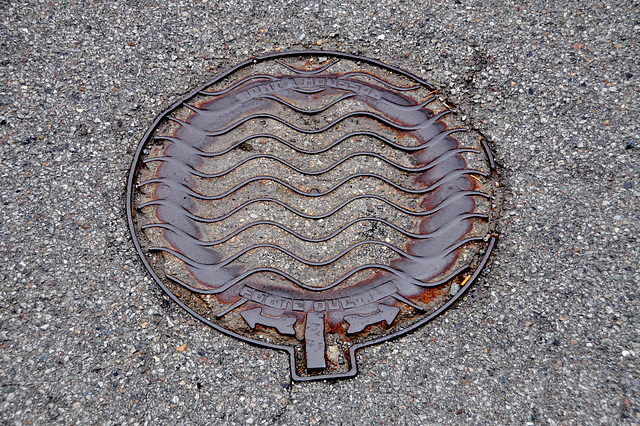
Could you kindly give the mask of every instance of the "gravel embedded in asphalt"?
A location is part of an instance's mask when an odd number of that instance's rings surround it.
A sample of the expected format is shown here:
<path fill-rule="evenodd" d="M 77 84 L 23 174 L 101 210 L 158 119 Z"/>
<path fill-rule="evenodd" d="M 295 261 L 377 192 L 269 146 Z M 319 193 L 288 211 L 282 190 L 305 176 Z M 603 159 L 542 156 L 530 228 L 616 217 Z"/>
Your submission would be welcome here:
<path fill-rule="evenodd" d="M 1 162 L 0 215 L 0 420 L 7 423 L 142 424 L 462 423 L 533 424 L 587 423 L 640 423 L 640 337 L 637 325 L 640 273 L 639 214 L 640 66 L 640 6 L 637 2 L 587 3 L 571 1 L 536 3 L 450 1 L 312 2 L 133 2 L 117 0 L 109 2 L 3 2 L 0 6 L 0 137 Z M 244 344 L 202 325 L 169 301 L 141 265 L 128 233 L 124 211 L 126 176 L 137 144 L 154 119 L 181 95 L 251 55 L 308 48 L 344 51 L 379 59 L 413 72 L 441 88 L 441 94 L 457 105 L 469 126 L 485 135 L 494 150 L 504 194 L 503 214 L 498 226 L 499 242 L 489 264 L 466 298 L 441 317 L 409 336 L 361 351 L 358 377 L 346 381 L 291 384 L 286 354 Z"/>

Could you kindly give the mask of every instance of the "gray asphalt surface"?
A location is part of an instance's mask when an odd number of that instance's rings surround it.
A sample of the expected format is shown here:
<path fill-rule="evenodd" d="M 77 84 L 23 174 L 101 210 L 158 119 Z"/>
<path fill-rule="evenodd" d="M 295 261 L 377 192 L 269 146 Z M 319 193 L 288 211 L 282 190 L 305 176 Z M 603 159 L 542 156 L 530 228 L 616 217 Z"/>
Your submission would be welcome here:
<path fill-rule="evenodd" d="M 0 0 L 0 420 L 6 424 L 422 424 L 426 423 L 563 424 L 640 424 L 639 245 L 640 217 L 640 4 L 636 1 L 477 2 L 465 0 L 316 2 L 276 0 L 268 2 L 17 1 Z M 504 208 L 496 251 L 471 293 L 445 315 L 409 336 L 359 352 L 359 377 L 339 382 L 291 383 L 286 354 L 241 343 L 202 325 L 168 301 L 139 261 L 128 233 L 124 210 L 126 177 L 136 146 L 153 119 L 179 96 L 251 55 L 303 48 L 338 50 L 380 59 L 418 74 L 435 85 L 466 114 L 470 124 L 492 141 L 504 190 Z"/>

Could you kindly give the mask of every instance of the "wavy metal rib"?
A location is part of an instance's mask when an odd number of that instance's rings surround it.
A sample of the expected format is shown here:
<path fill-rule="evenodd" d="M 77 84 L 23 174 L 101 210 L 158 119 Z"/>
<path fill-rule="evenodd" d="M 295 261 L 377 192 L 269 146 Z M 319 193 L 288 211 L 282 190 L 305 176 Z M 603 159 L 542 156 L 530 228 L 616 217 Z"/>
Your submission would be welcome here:
<path fill-rule="evenodd" d="M 488 173 L 483 171 L 467 169 L 460 169 L 448 174 L 440 180 L 426 188 L 420 189 L 416 189 L 406 188 L 398 184 L 383 176 L 372 173 L 359 173 L 348 176 L 334 186 L 323 192 L 317 191 L 305 192 L 283 180 L 272 176 L 257 176 L 249 178 L 241 182 L 232 188 L 220 194 L 207 196 L 194 191 L 183 183 L 165 177 L 155 178 L 137 184 L 137 188 L 147 185 L 156 183 L 168 185 L 177 184 L 183 187 L 185 192 L 189 195 L 197 199 L 206 200 L 218 200 L 225 197 L 254 182 L 266 180 L 275 182 L 283 186 L 299 195 L 315 198 L 324 196 L 333 192 L 351 180 L 364 177 L 374 178 L 380 180 L 396 189 L 410 194 L 421 195 L 434 191 L 445 182 L 454 177 L 459 177 L 465 175 L 473 175 L 488 176 Z"/>
<path fill-rule="evenodd" d="M 310 115 L 320 113 L 325 111 L 331 107 L 344 100 L 358 95 L 354 93 L 347 93 L 325 106 L 319 109 L 313 110 L 308 110 L 301 108 L 274 95 L 266 94 L 256 98 L 265 98 L 275 100 L 285 106 L 299 113 Z M 421 109 L 431 103 L 437 98 L 432 97 L 420 103 L 412 105 L 405 105 L 396 103 L 382 97 L 379 101 L 391 106 L 400 107 L 407 111 L 412 111 Z M 196 107 L 187 104 L 189 108 L 197 112 L 198 111 L 202 111 Z"/>
<path fill-rule="evenodd" d="M 457 269 L 445 277 L 439 280 L 426 282 L 415 279 L 404 273 L 396 269 L 386 265 L 378 264 L 366 264 L 354 268 L 327 286 L 319 287 L 310 286 L 305 284 L 289 274 L 274 268 L 256 268 L 248 271 L 240 275 L 229 281 L 219 288 L 208 290 L 202 290 L 185 283 L 173 275 L 167 274 L 166 277 L 190 290 L 200 294 L 217 294 L 225 291 L 248 277 L 258 273 L 269 272 L 280 276 L 290 281 L 301 288 L 314 292 L 318 292 L 328 290 L 337 286 L 355 274 L 368 269 L 376 269 L 385 271 L 405 280 L 409 283 L 425 288 L 437 287 L 448 282 L 451 279 L 468 269 L 470 265 L 465 265 Z M 198 266 L 185 262 L 193 267 L 198 268 Z"/>
<path fill-rule="evenodd" d="M 357 117 L 365 117 L 373 119 L 397 130 L 410 131 L 419 130 L 429 126 L 443 117 L 453 112 L 447 109 L 431 117 L 418 125 L 408 126 L 398 124 L 378 114 L 368 111 L 356 111 L 349 113 L 343 115 L 327 125 L 318 129 L 305 129 L 297 126 L 273 114 L 260 113 L 247 116 L 218 131 L 205 131 L 189 123 L 172 116 L 167 116 L 167 119 L 187 128 L 190 128 L 207 136 L 219 136 L 228 133 L 248 121 L 256 119 L 271 119 L 280 123 L 298 132 L 306 134 L 318 134 L 326 131 L 344 121 L 350 118 Z"/>
<path fill-rule="evenodd" d="M 227 258 L 213 265 L 217 267 L 224 267 L 235 261 L 239 258 L 251 251 L 262 248 L 266 248 L 278 251 L 289 256 L 299 262 L 307 266 L 316 267 L 323 267 L 334 263 L 357 248 L 363 245 L 381 245 L 393 251 L 398 255 L 404 258 L 412 260 L 418 260 L 419 258 L 401 250 L 394 246 L 388 243 L 376 240 L 365 240 L 353 244 L 333 257 L 323 261 L 312 261 L 301 257 L 283 247 L 276 244 L 267 243 L 255 244 L 247 247 Z M 150 247 L 149 251 L 166 251 L 173 255 L 179 253 L 171 249 L 164 247 Z"/>
<path fill-rule="evenodd" d="M 277 96 L 267 94 L 257 97 L 259 98 L 270 99 L 276 101 L 281 104 L 287 107 L 292 109 L 297 112 L 303 114 L 311 115 L 321 113 L 327 110 L 333 106 L 344 100 L 357 96 L 355 93 L 349 93 L 343 95 L 326 105 L 319 109 L 309 110 L 298 107 L 284 100 Z"/>
<path fill-rule="evenodd" d="M 276 135 L 266 133 L 253 135 L 243 138 L 224 150 L 215 152 L 208 152 L 192 147 L 193 150 L 203 157 L 215 157 L 223 155 L 233 150 L 244 143 L 254 139 L 264 138 L 267 139 L 273 139 L 299 153 L 307 155 L 314 155 L 326 152 L 351 138 L 361 136 L 368 136 L 376 139 L 395 149 L 405 152 L 415 152 L 423 149 L 441 141 L 451 134 L 469 130 L 466 128 L 452 128 L 440 133 L 429 140 L 417 146 L 405 146 L 392 141 L 374 132 L 364 131 L 351 132 L 341 137 L 324 148 L 317 150 L 303 150 L 292 143 Z M 166 140 L 176 143 L 187 144 L 187 142 L 175 137 L 167 136 L 155 136 L 153 140 Z"/>
<path fill-rule="evenodd" d="M 304 114 L 311 115 L 321 113 L 344 100 L 358 95 L 354 93 L 348 93 L 343 95 L 321 108 L 313 110 L 309 110 L 298 107 L 274 95 L 268 94 L 261 95 L 256 97 L 255 99 L 269 99 L 274 100 L 278 102 L 283 105 L 288 107 L 299 113 Z M 190 104 L 186 102 L 183 102 L 182 105 L 193 111 L 197 113 L 206 112 L 207 110 Z"/>
<path fill-rule="evenodd" d="M 229 86 L 224 89 L 218 90 L 220 91 L 210 92 L 203 90 L 197 92 L 202 95 L 211 96 L 217 96 L 222 95 L 228 93 L 234 89 L 250 81 L 254 80 L 261 79 L 269 81 L 279 81 L 280 78 L 270 75 L 266 74 L 256 74 L 241 79 Z"/>
<path fill-rule="evenodd" d="M 356 71 L 354 72 L 349 72 L 344 74 L 340 77 L 361 76 L 370 78 L 390 88 L 400 91 L 411 91 L 416 90 L 423 87 L 419 85 L 411 86 L 402 86 L 396 85 L 388 81 L 374 75 L 364 72 L 360 72 Z"/>
<path fill-rule="evenodd" d="M 322 67 L 312 70 L 302 70 L 294 67 L 282 61 L 278 60 L 274 61 L 280 65 L 291 71 L 301 75 L 314 75 L 327 70 L 328 69 L 339 62 L 340 62 L 340 59 L 334 59 L 328 64 Z"/>
<path fill-rule="evenodd" d="M 257 244 L 252 245 L 215 264 L 204 264 L 194 261 L 183 254 L 177 251 L 167 247 L 152 246 L 147 249 L 150 251 L 157 251 L 166 252 L 174 256 L 190 266 L 195 267 L 215 267 L 222 268 L 228 265 L 250 251 L 261 248 L 267 248 L 279 251 L 291 257 L 297 261 L 307 266 L 318 267 L 328 266 L 343 257 L 356 248 L 363 245 L 371 244 L 382 245 L 392 250 L 402 257 L 412 260 L 420 260 L 421 256 L 413 256 L 385 242 L 374 240 L 368 240 L 359 242 L 353 244 L 332 258 L 324 261 L 316 262 L 305 259 L 286 249 L 278 245 L 269 243 Z M 453 245 L 446 249 L 444 256 L 446 256 L 465 245 L 475 242 L 483 241 L 483 237 L 469 237 Z"/>
<path fill-rule="evenodd" d="M 490 195 L 477 191 L 461 191 L 449 197 L 434 208 L 424 211 L 414 211 L 403 207 L 381 196 L 370 194 L 355 196 L 350 198 L 324 214 L 316 215 L 307 214 L 293 208 L 281 201 L 273 198 L 259 198 L 250 200 L 244 203 L 225 214 L 216 218 L 206 218 L 193 214 L 177 203 L 166 200 L 159 199 L 147 202 L 139 205 L 137 209 L 142 209 L 147 207 L 156 205 L 163 206 L 178 207 L 184 210 L 187 217 L 198 222 L 205 223 L 215 223 L 226 219 L 252 204 L 266 202 L 273 203 L 300 217 L 307 219 L 324 219 L 331 216 L 352 202 L 362 199 L 371 199 L 380 201 L 408 215 L 419 217 L 425 217 L 434 214 L 460 198 L 468 196 L 477 196 L 489 199 Z"/>
<path fill-rule="evenodd" d="M 386 104 L 390 104 L 394 106 L 400 106 L 407 111 L 419 110 L 434 102 L 437 98 L 433 96 L 428 98 L 424 101 L 420 103 L 418 103 L 414 105 L 401 105 L 391 101 L 385 98 L 381 98 L 380 101 L 381 102 Z"/>
<path fill-rule="evenodd" d="M 292 89 L 293 90 L 300 93 L 307 94 L 314 94 L 322 92 L 326 90 L 326 88 L 325 87 L 321 87 L 315 88 L 305 89 L 297 87 Z"/>
<path fill-rule="evenodd" d="M 418 173 L 426 171 L 436 166 L 451 157 L 466 152 L 480 153 L 480 151 L 472 148 L 459 148 L 444 152 L 438 157 L 425 166 L 412 168 L 400 165 L 379 154 L 371 152 L 358 152 L 347 155 L 326 168 L 318 171 L 310 171 L 301 169 L 275 155 L 265 154 L 259 154 L 248 157 L 237 163 L 228 169 L 217 173 L 211 174 L 204 173 L 188 165 L 173 157 L 153 157 L 142 160 L 144 163 L 157 162 L 165 162 L 183 164 L 189 168 L 191 173 L 202 178 L 217 178 L 227 175 L 241 166 L 251 161 L 259 159 L 268 159 L 276 161 L 293 170 L 301 174 L 313 176 L 321 175 L 329 172 L 352 158 L 363 156 L 367 156 L 376 158 L 401 171 L 409 173 Z"/>
<path fill-rule="evenodd" d="M 375 217 L 363 217 L 351 221 L 341 227 L 327 236 L 319 238 L 313 238 L 302 235 L 294 231 L 288 227 L 277 222 L 268 220 L 263 220 L 251 222 L 245 225 L 222 238 L 211 241 L 206 241 L 200 240 L 190 235 L 174 225 L 167 223 L 152 223 L 141 226 L 141 230 L 159 228 L 169 230 L 179 235 L 188 239 L 192 242 L 204 247 L 211 247 L 222 244 L 253 227 L 266 225 L 276 227 L 305 242 L 315 243 L 326 242 L 334 238 L 347 229 L 357 223 L 365 221 L 376 222 L 382 223 L 407 237 L 414 239 L 428 239 L 437 237 L 446 231 L 446 227 L 441 227 L 437 230 L 429 233 L 421 234 L 417 234 L 406 230 L 387 220 Z M 475 213 L 469 213 L 458 216 L 459 221 L 467 220 L 473 218 L 488 220 L 488 216 L 483 214 Z"/>

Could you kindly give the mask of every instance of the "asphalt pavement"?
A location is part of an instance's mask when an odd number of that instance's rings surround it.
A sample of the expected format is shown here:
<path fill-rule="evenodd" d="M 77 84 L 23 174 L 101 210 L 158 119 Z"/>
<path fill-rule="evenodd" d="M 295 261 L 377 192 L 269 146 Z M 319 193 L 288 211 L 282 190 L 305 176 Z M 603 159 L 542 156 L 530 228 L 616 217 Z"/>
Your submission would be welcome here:
<path fill-rule="evenodd" d="M 640 424 L 640 331 L 639 327 L 640 243 L 640 3 L 636 1 L 348 1 L 76 1 L 0 1 L 0 421 L 6 424 L 452 424 Z M 165 296 L 139 260 L 127 227 L 124 204 L 127 175 L 136 147 L 155 117 L 185 93 L 253 55 L 304 49 L 324 49 L 368 56 L 408 70 L 441 88 L 440 94 L 455 104 L 471 127 L 486 137 L 494 151 L 504 197 L 496 250 L 472 290 L 447 313 L 408 336 L 360 351 L 357 378 L 339 381 L 292 383 L 286 354 L 236 341 L 193 319 Z"/>

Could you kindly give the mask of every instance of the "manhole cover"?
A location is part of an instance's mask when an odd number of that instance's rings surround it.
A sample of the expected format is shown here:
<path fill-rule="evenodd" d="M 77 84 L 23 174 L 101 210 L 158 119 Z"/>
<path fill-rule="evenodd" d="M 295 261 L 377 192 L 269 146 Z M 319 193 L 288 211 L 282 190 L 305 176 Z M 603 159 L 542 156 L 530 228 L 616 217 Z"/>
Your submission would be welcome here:
<path fill-rule="evenodd" d="M 356 375 L 356 350 L 398 336 L 432 320 L 466 292 L 487 260 L 495 242 L 490 225 L 495 177 L 494 163 L 486 143 L 477 133 L 466 131 L 447 105 L 439 100 L 435 88 L 411 74 L 377 61 L 335 52 L 296 52 L 249 59 L 179 100 L 156 119 L 137 149 L 128 184 L 127 208 L 131 232 L 141 258 L 158 284 L 186 310 L 212 327 L 243 340 L 289 352 L 293 380 L 347 377 Z"/>

